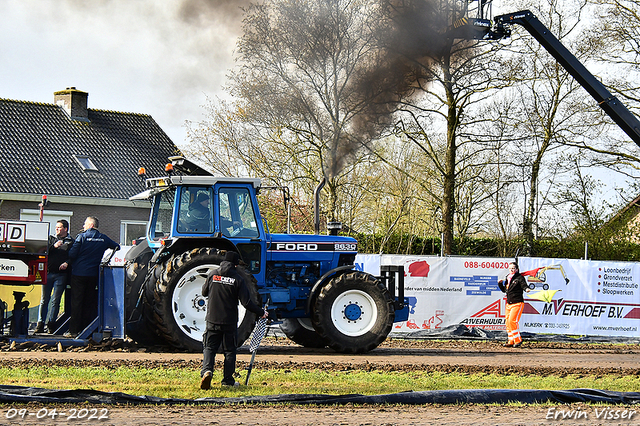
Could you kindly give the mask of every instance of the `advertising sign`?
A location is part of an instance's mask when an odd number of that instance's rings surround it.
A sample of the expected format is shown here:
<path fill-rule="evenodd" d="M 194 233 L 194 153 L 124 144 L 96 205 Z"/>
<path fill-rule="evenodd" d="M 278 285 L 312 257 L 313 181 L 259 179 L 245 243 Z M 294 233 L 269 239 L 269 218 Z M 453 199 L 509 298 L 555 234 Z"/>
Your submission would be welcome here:
<path fill-rule="evenodd" d="M 35 222 L 0 221 L 0 253 L 26 253 L 35 254 L 46 253 L 47 249 L 49 233 L 49 223 Z"/>
<path fill-rule="evenodd" d="M 640 264 L 628 262 L 611 262 L 568 259 L 522 258 L 517 259 L 521 272 L 528 284 L 530 291 L 524 294 L 525 304 L 519 330 L 535 333 L 640 337 Z M 403 265 L 405 272 L 405 297 L 409 298 L 410 310 L 408 321 L 394 324 L 394 332 L 405 333 L 421 330 L 436 330 L 446 327 L 461 324 L 471 328 L 477 327 L 489 330 L 505 330 L 505 316 L 506 298 L 498 286 L 498 281 L 507 277 L 509 264 L 514 258 L 487 258 L 383 255 L 377 260 L 374 254 L 356 257 L 357 268 L 379 276 L 379 265 Z"/>
<path fill-rule="evenodd" d="M 593 335 L 637 337 L 640 318 L 640 293 L 638 284 L 640 280 L 640 267 L 636 263 L 546 259 L 522 259 L 527 271 L 523 273 L 531 287 L 535 286 L 525 299 L 525 310 L 521 322 L 522 330 L 540 333 Z"/>

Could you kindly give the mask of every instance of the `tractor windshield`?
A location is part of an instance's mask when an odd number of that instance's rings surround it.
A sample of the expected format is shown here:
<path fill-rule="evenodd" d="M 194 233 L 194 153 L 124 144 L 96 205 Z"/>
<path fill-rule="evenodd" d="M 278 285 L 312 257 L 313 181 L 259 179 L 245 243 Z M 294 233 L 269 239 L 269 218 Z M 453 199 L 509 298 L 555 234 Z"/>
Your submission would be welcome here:
<path fill-rule="evenodd" d="M 185 233 L 207 234 L 212 233 L 213 224 L 212 205 L 211 201 L 213 198 L 212 190 L 210 187 L 194 186 L 182 187 L 178 216 L 178 232 Z"/>
<path fill-rule="evenodd" d="M 153 200 L 152 215 L 148 231 L 148 238 L 153 241 L 158 241 L 169 236 L 171 230 L 172 216 L 175 194 L 175 189 L 168 189 L 156 195 Z"/>

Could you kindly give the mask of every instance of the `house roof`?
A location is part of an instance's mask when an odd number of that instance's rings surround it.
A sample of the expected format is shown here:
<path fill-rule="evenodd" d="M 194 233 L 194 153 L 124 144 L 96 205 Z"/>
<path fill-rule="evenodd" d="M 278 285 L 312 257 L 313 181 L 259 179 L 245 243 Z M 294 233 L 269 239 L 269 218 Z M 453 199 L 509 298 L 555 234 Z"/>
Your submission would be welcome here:
<path fill-rule="evenodd" d="M 637 210 L 640 206 L 640 195 L 631 201 L 626 205 L 611 218 L 607 221 L 605 225 L 610 225 L 622 220 L 629 221 L 631 217 L 636 214 L 637 213 L 631 212 L 631 216 L 629 214 L 631 210 L 635 208 L 637 212 Z"/>
<path fill-rule="evenodd" d="M 165 174 L 164 169 L 168 157 L 178 154 L 179 150 L 150 115 L 90 109 L 86 109 L 87 115 L 86 119 L 73 119 L 60 105 L 11 100 L 0 98 L 0 193 L 12 193 L 119 199 L 127 199 L 144 188 L 137 174 L 139 167 L 145 166 L 148 176 L 159 176 Z M 95 166 L 95 170 L 85 170 L 80 162 L 86 157 Z"/>

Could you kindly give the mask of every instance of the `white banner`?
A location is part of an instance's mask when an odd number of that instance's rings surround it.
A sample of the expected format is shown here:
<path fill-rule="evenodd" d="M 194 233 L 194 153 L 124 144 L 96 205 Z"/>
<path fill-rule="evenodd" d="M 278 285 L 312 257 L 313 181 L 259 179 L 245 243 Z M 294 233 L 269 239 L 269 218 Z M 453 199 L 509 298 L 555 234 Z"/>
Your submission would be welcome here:
<path fill-rule="evenodd" d="M 639 337 L 638 328 L 640 320 L 640 266 L 636 263 L 528 258 L 521 260 L 521 271 L 531 286 L 537 286 L 527 296 L 525 310 L 520 324 L 522 330 L 541 333 L 614 336 Z"/>
<path fill-rule="evenodd" d="M 381 257 L 380 255 L 364 254 L 357 254 L 355 262 L 355 269 L 359 271 L 371 273 L 372 275 L 379 276 L 380 274 L 380 261 Z"/>
<path fill-rule="evenodd" d="M 24 262 L 20 260 L 12 259 L 6 259 L 0 258 L 0 277 L 20 277 L 27 278 L 29 273 L 28 265 Z"/>
<path fill-rule="evenodd" d="M 530 292 L 525 294 L 525 307 L 520 324 L 521 331 L 555 334 L 639 337 L 638 329 L 640 321 L 640 264 L 627 262 L 608 262 L 565 259 L 519 258 L 520 271 L 529 284 Z M 379 265 L 403 265 L 405 270 L 405 297 L 409 298 L 410 312 L 408 321 L 394 324 L 394 332 L 402 333 L 420 330 L 434 330 L 458 324 L 490 330 L 505 330 L 505 296 L 496 283 L 507 275 L 509 262 L 514 259 L 386 255 L 357 255 L 356 268 L 379 276 Z"/>

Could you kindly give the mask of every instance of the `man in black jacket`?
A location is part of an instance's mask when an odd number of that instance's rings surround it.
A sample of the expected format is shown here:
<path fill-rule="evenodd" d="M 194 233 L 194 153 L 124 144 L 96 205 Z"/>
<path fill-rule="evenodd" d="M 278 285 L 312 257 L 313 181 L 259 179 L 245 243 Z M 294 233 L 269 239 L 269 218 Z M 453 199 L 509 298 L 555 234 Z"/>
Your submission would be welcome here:
<path fill-rule="evenodd" d="M 252 301 L 248 287 L 241 275 L 237 272 L 236 267 L 240 261 L 237 252 L 227 251 L 224 261 L 210 271 L 202 288 L 202 295 L 208 298 L 206 318 L 206 330 L 203 337 L 203 364 L 201 372 L 201 389 L 209 389 L 212 378 L 216 352 L 222 343 L 224 361 L 222 385 L 235 386 L 239 385 L 234 379 L 237 345 L 238 301 L 248 310 L 263 318 L 268 317 L 268 312 L 259 307 Z"/>
<path fill-rule="evenodd" d="M 68 260 L 68 251 L 73 243 L 73 239 L 68 235 L 69 224 L 67 220 L 62 219 L 57 221 L 55 229 L 56 236 L 49 236 L 48 248 L 47 271 L 47 279 L 46 283 L 42 288 L 42 294 L 39 308 L 38 321 L 34 333 L 43 333 L 46 320 L 47 330 L 51 334 L 55 329 L 55 325 L 59 312 L 60 302 L 68 281 L 68 273 L 61 265 Z"/>

